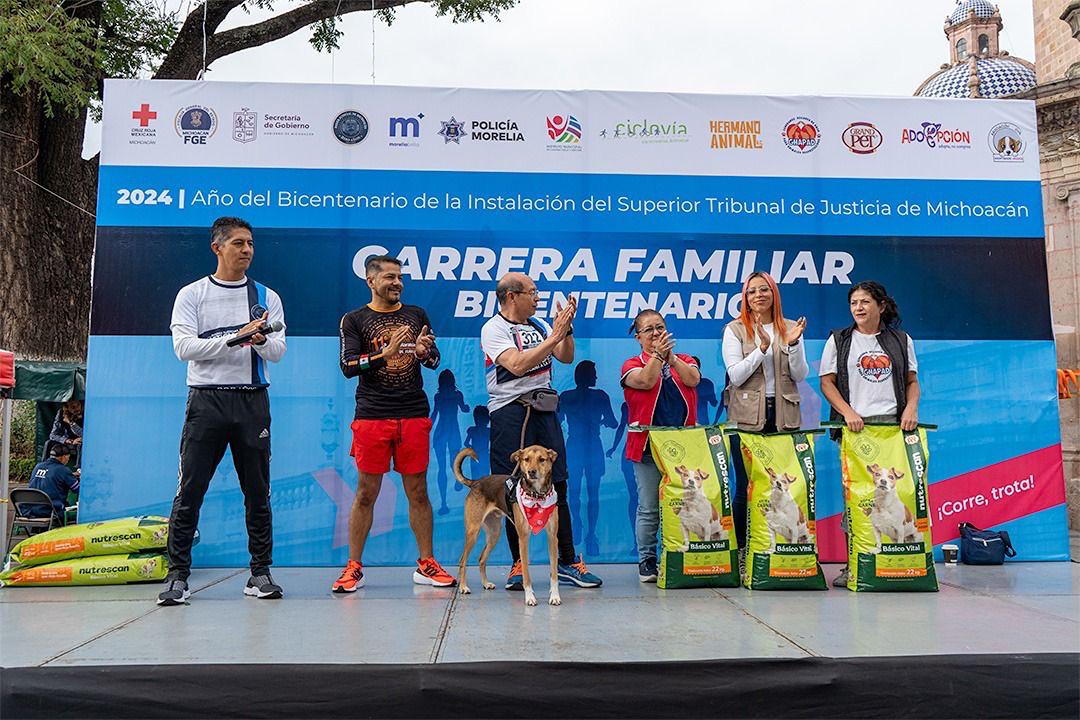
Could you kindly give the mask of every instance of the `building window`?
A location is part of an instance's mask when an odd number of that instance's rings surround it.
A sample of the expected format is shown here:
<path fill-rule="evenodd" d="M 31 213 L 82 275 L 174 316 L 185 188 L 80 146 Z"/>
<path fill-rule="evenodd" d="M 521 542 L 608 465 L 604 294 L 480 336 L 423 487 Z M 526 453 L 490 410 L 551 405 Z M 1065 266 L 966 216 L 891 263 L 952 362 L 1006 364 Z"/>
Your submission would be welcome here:
<path fill-rule="evenodd" d="M 960 39 L 956 44 L 957 61 L 965 60 L 967 56 L 967 46 L 966 39 Z"/>
<path fill-rule="evenodd" d="M 986 33 L 978 36 L 978 49 L 980 54 L 985 54 L 989 52 L 989 39 Z"/>

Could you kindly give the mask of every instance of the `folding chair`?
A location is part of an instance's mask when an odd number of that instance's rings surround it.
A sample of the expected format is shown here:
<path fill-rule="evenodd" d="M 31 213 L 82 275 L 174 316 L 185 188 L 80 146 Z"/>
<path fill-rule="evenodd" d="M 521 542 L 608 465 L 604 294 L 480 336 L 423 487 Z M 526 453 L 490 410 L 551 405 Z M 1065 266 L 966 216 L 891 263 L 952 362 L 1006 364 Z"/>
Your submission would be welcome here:
<path fill-rule="evenodd" d="M 44 491 L 30 488 L 18 488 L 10 490 L 10 501 L 14 509 L 14 515 L 7 543 L 9 549 L 13 547 L 13 540 L 16 535 L 16 530 L 21 528 L 27 537 L 59 526 L 63 523 L 56 515 L 51 499 Z M 48 515 L 39 516 L 35 513 L 37 508 Z"/>

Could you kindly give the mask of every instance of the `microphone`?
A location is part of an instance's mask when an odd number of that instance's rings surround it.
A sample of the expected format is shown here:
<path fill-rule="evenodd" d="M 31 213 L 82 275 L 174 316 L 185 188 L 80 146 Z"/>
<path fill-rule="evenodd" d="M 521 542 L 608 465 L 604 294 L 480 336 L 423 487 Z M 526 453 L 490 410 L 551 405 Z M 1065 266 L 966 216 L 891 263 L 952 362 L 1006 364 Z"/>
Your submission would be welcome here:
<path fill-rule="evenodd" d="M 257 334 L 267 334 L 281 331 L 284 326 L 281 321 L 275 321 L 271 324 L 265 323 L 255 329 L 242 334 L 237 335 L 226 341 L 226 347 L 234 347 L 248 342 Z"/>

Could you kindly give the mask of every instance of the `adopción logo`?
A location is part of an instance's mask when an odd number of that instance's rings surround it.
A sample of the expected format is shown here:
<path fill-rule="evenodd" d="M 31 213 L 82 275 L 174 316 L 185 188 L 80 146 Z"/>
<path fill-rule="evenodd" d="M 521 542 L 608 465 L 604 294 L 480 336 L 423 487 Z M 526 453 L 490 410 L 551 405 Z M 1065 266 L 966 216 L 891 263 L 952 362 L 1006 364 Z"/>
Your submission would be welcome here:
<path fill-rule="evenodd" d="M 812 119 L 802 116 L 792 117 L 785 125 L 782 134 L 782 140 L 785 146 L 793 152 L 800 154 L 807 154 L 816 149 L 820 143 L 821 137 L 820 129 Z"/>
<path fill-rule="evenodd" d="M 198 105 L 193 105 L 182 108 L 178 113 L 174 123 L 175 130 L 185 145 L 205 145 L 210 137 L 215 134 L 218 124 L 216 112 L 212 108 Z"/>
<path fill-rule="evenodd" d="M 901 136 L 901 144 L 923 144 L 930 148 L 949 149 L 966 149 L 971 147 L 971 136 L 968 130 L 953 129 L 945 128 L 942 123 L 922 122 L 919 128 L 903 128 Z"/>
<path fill-rule="evenodd" d="M 367 119 L 360 111 L 348 110 L 338 114 L 333 123 L 333 131 L 336 138 L 342 143 L 348 145 L 355 145 L 362 142 L 367 136 L 369 131 L 369 124 Z"/>
<path fill-rule="evenodd" d="M 761 135 L 762 127 L 760 120 L 710 120 L 708 126 L 710 137 L 710 148 L 714 150 L 740 149 L 745 150 L 761 150 L 763 146 Z"/>
<path fill-rule="evenodd" d="M 1022 162 L 1026 145 L 1019 127 L 1011 123 L 1003 122 L 994 126 L 987 135 L 994 162 Z"/>
<path fill-rule="evenodd" d="M 855 154 L 866 155 L 874 153 L 883 144 L 883 137 L 879 130 L 870 122 L 851 122 L 842 133 L 842 140 L 845 146 Z"/>

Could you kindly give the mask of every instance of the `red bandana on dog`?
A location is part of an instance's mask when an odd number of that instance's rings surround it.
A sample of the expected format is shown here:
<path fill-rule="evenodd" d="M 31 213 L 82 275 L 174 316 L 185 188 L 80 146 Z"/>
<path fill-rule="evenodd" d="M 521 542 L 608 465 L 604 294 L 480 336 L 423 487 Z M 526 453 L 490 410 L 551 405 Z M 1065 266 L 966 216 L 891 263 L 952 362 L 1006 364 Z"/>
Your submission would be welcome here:
<path fill-rule="evenodd" d="M 539 498 L 526 494 L 522 484 L 518 483 L 516 491 L 517 502 L 520 506 L 533 533 L 538 534 L 544 529 L 551 514 L 555 509 L 557 501 L 557 494 L 553 488 L 544 496 Z"/>

